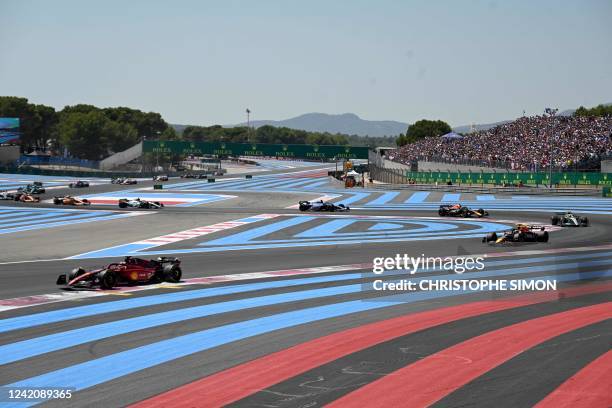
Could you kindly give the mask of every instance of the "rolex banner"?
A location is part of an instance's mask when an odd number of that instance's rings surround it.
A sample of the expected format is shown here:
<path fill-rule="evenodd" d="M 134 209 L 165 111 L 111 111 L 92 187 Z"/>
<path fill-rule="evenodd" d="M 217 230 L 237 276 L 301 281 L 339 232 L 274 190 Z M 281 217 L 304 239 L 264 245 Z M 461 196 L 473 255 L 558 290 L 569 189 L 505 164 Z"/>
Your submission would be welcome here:
<path fill-rule="evenodd" d="M 314 145 L 280 144 L 239 143 L 205 142 L 166 141 L 143 141 L 143 153 L 157 153 L 187 155 L 245 156 L 259 156 L 280 157 L 302 159 L 368 159 L 368 147 L 339 146 L 335 145 Z"/>

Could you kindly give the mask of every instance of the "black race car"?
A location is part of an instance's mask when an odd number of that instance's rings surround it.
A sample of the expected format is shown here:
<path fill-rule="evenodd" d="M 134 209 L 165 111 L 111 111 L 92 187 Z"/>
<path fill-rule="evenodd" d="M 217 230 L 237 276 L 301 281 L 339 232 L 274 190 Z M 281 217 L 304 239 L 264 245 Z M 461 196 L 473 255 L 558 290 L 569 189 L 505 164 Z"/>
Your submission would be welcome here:
<path fill-rule="evenodd" d="M 157 175 L 153 177 L 153 181 L 168 181 L 169 179 L 170 178 L 166 175 Z"/>
<path fill-rule="evenodd" d="M 439 216 L 460 217 L 475 217 L 479 218 L 490 215 L 489 213 L 483 209 L 474 210 L 459 204 L 455 204 L 451 205 L 440 205 L 438 212 Z"/>
<path fill-rule="evenodd" d="M 589 225 L 589 221 L 587 217 L 583 216 L 579 216 L 574 214 L 570 211 L 563 213 L 557 213 L 551 217 L 551 221 L 552 225 L 556 225 L 564 227 L 586 227 Z"/>
<path fill-rule="evenodd" d="M 322 200 L 318 201 L 299 201 L 299 210 L 302 211 L 327 212 L 344 212 L 351 211 L 349 207 L 343 204 L 336 204 L 329 202 L 324 202 Z"/>
<path fill-rule="evenodd" d="M 102 268 L 88 271 L 80 267 L 74 269 L 68 274 L 59 275 L 56 282 L 57 285 L 64 285 L 68 288 L 84 288 L 91 289 L 99 287 L 103 289 L 110 289 L 119 284 L 140 284 L 165 282 L 170 282 L 174 283 L 179 282 L 182 276 L 182 272 L 180 266 L 181 261 L 173 257 L 160 257 L 156 259 L 148 260 L 128 256 L 122 262 L 112 263 Z"/>
<path fill-rule="evenodd" d="M 45 194 L 45 190 L 43 186 L 42 188 L 42 183 L 38 182 L 34 182 L 36 183 L 28 184 L 27 186 L 18 188 L 18 192 L 21 193 L 32 195 L 33 194 Z"/>
<path fill-rule="evenodd" d="M 77 181 L 69 184 L 69 188 L 84 188 L 89 187 L 89 182 L 81 180 L 79 180 Z"/>
<path fill-rule="evenodd" d="M 164 206 L 163 202 L 153 201 L 142 200 L 139 198 L 134 199 L 119 199 L 118 204 L 120 208 L 137 208 L 152 209 L 156 209 L 163 208 Z"/>
<path fill-rule="evenodd" d="M 542 225 L 534 225 L 518 224 L 510 230 L 505 231 L 498 235 L 496 232 L 488 233 L 482 240 L 482 242 L 489 243 L 500 244 L 510 242 L 549 242 L 549 234 Z"/>

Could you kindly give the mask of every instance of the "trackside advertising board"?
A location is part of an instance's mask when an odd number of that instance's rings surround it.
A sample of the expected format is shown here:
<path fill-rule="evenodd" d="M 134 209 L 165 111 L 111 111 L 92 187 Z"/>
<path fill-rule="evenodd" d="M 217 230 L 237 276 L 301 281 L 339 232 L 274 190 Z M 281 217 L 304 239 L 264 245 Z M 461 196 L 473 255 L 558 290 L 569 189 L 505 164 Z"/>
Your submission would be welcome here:
<path fill-rule="evenodd" d="M 143 153 L 154 153 L 196 155 L 239 156 L 262 156 L 307 159 L 368 159 L 368 147 L 341 146 L 335 145 L 313 145 L 279 144 L 239 143 L 207 142 L 165 141 L 143 141 Z"/>
<path fill-rule="evenodd" d="M 432 171 L 428 172 L 406 172 L 406 177 L 414 180 L 418 183 L 446 183 L 450 181 L 454 184 L 489 184 L 493 185 L 512 184 L 518 184 L 521 182 L 525 185 L 546 185 L 550 184 L 550 174 L 542 172 L 532 173 L 528 172 L 524 173 L 492 173 L 476 172 L 472 173 L 454 172 L 439 172 Z M 552 174 L 552 183 L 562 186 L 567 185 L 612 186 L 612 173 L 607 173 L 556 172 Z"/>

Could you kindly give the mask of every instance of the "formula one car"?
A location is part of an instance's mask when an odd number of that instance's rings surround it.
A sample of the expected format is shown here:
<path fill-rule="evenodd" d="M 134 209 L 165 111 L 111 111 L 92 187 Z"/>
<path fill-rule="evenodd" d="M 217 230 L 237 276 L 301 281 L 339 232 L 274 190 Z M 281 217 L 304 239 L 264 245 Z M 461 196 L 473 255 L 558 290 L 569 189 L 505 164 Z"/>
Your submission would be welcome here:
<path fill-rule="evenodd" d="M 119 284 L 135 284 L 167 282 L 175 283 L 180 281 L 182 274 L 180 266 L 181 261 L 173 257 L 160 257 L 154 260 L 147 260 L 128 256 L 122 262 L 116 263 L 112 263 L 103 268 L 87 271 L 81 267 L 75 268 L 68 274 L 59 275 L 56 282 L 57 285 L 64 285 L 70 288 L 94 288 L 99 287 L 103 289 L 110 289 Z"/>
<path fill-rule="evenodd" d="M 1 191 L 3 192 L 0 192 L 0 200 L 15 200 L 15 195 L 16 194 L 5 191 Z"/>
<path fill-rule="evenodd" d="M 574 214 L 570 211 L 563 213 L 557 213 L 551 217 L 551 221 L 552 225 L 558 225 L 564 227 L 586 227 L 589 225 L 589 221 L 587 217 L 583 216 L 578 216 Z"/>
<path fill-rule="evenodd" d="M 164 204 L 158 201 L 152 201 L 142 200 L 139 198 L 134 199 L 119 199 L 118 204 L 120 208 L 137 208 L 152 209 L 156 209 L 163 208 Z"/>
<path fill-rule="evenodd" d="M 64 205 L 83 206 L 87 206 L 92 205 L 90 201 L 86 199 L 82 199 L 75 197 L 67 195 L 68 196 L 58 197 L 57 196 L 53 198 L 53 203 L 56 205 Z"/>
<path fill-rule="evenodd" d="M 349 207 L 343 204 L 336 204 L 329 202 L 324 202 L 322 200 L 318 201 L 299 201 L 299 210 L 302 211 L 327 212 L 344 212 L 351 211 Z"/>
<path fill-rule="evenodd" d="M 82 188 L 89 187 L 89 182 L 80 180 L 77 181 L 77 182 L 69 184 L 69 188 Z"/>
<path fill-rule="evenodd" d="M 483 209 L 474 210 L 459 204 L 452 205 L 440 205 L 438 212 L 439 216 L 460 217 L 475 217 L 479 218 L 490 215 L 489 213 Z"/>
<path fill-rule="evenodd" d="M 44 194 L 46 190 L 42 187 L 42 183 L 38 182 L 38 183 L 29 184 L 25 187 L 19 187 L 17 191 L 23 193 L 28 194 Z"/>
<path fill-rule="evenodd" d="M 153 181 L 168 181 L 169 179 L 170 178 L 166 175 L 157 175 L 153 177 Z"/>
<path fill-rule="evenodd" d="M 499 236 L 496 232 L 487 234 L 482 240 L 482 242 L 500 244 L 510 242 L 548 242 L 549 238 L 549 234 L 542 225 L 535 225 L 517 224 L 513 229 L 502 232 Z"/>
<path fill-rule="evenodd" d="M 14 201 L 27 202 L 31 202 L 36 203 L 40 202 L 40 197 L 31 195 L 31 194 L 26 193 L 22 192 L 17 192 L 14 196 Z"/>
<path fill-rule="evenodd" d="M 115 178 L 111 179 L 111 183 L 113 184 L 126 185 L 133 185 L 137 184 L 137 180 L 127 178 L 117 177 L 119 178 Z"/>

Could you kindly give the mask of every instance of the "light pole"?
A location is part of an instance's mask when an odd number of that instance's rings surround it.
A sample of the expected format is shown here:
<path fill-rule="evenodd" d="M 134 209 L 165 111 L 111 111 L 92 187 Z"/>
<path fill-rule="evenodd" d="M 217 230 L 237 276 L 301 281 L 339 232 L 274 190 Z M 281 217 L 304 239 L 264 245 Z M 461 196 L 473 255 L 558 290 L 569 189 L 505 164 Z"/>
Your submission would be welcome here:
<path fill-rule="evenodd" d="M 549 133 L 549 143 L 550 147 L 549 158 L 549 175 L 550 189 L 553 185 L 552 175 L 553 171 L 553 146 L 554 144 L 553 133 L 550 129 L 554 129 L 554 122 L 552 126 L 548 125 Z M 546 108 L 545 113 L 549 115 L 550 118 L 553 118 L 553 122 L 558 109 Z"/>
<path fill-rule="evenodd" d="M 247 108 L 246 110 L 247 118 L 247 138 L 250 143 L 251 140 L 250 133 L 250 115 L 251 111 Z"/>

